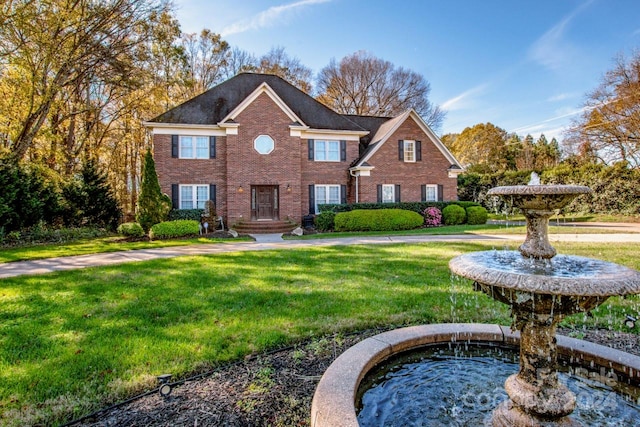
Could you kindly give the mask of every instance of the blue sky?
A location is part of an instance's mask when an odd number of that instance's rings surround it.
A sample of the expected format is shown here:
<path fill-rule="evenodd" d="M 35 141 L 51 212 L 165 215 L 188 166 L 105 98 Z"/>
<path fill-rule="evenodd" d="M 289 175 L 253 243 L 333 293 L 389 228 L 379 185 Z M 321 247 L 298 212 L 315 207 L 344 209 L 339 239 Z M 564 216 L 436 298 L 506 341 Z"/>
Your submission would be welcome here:
<path fill-rule="evenodd" d="M 338 60 L 359 50 L 365 50 L 394 64 L 422 74 L 431 84 L 431 101 L 448 111 L 440 133 L 460 132 L 466 127 L 481 123 L 490 122 L 511 132 L 562 138 L 562 130 L 570 126 L 583 104 L 586 94 L 597 87 L 604 73 L 612 68 L 614 59 L 619 54 L 630 55 L 640 47 L 640 0 L 628 0 L 315 0 L 174 0 L 183 32 L 197 32 L 205 27 L 219 33 L 231 44 L 259 56 L 280 45 L 316 73 L 334 58 Z"/>

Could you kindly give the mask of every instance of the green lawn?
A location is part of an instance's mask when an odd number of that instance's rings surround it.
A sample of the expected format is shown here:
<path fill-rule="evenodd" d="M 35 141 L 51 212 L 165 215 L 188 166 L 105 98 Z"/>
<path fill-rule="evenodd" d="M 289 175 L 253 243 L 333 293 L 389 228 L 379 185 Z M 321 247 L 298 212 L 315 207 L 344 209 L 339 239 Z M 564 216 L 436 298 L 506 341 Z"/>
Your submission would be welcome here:
<path fill-rule="evenodd" d="M 91 239 L 87 239 L 61 244 L 50 244 L 34 245 L 11 248 L 0 248 L 0 263 L 28 260 L 33 260 L 67 256 L 124 251 L 128 250 L 156 248 L 187 245 L 232 242 L 236 242 L 240 240 L 250 240 L 250 238 L 226 239 L 221 239 L 202 237 L 196 237 L 188 239 L 161 240 L 151 241 L 139 241 L 129 242 L 117 237 L 106 237 Z"/>
<path fill-rule="evenodd" d="M 490 243 L 439 243 L 321 247 L 293 250 L 233 253 L 159 260 L 0 280 L 0 422 L 9 425 L 59 424 L 155 386 L 155 375 L 172 372 L 177 379 L 258 352 L 325 334 L 385 326 L 445 322 L 479 322 L 509 324 L 508 309 L 473 290 L 469 282 L 451 278 L 447 265 L 451 257 L 464 252 L 491 249 Z M 640 270 L 635 244 L 606 245 L 557 243 L 558 251 L 611 260 Z M 625 313 L 639 315 L 640 298 L 611 298 L 590 318 L 579 315 L 570 321 L 577 326 L 585 322 L 621 329 Z"/>

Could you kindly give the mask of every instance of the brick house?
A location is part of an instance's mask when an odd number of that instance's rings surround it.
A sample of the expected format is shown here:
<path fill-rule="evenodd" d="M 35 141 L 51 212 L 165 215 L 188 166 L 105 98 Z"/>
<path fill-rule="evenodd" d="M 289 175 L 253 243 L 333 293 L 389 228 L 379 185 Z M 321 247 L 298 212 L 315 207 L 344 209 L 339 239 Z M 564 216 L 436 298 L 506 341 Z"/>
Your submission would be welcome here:
<path fill-rule="evenodd" d="M 145 123 L 153 135 L 154 157 L 162 191 L 171 196 L 174 208 L 183 209 L 202 208 L 207 200 L 213 200 L 219 213 L 231 227 L 292 221 L 299 224 L 304 216 L 317 213 L 319 204 L 327 203 L 453 200 L 457 199 L 457 175 L 462 171 L 457 161 L 416 112 L 411 110 L 392 118 L 345 115 L 338 114 L 277 76 L 245 73 L 236 76 Z"/>

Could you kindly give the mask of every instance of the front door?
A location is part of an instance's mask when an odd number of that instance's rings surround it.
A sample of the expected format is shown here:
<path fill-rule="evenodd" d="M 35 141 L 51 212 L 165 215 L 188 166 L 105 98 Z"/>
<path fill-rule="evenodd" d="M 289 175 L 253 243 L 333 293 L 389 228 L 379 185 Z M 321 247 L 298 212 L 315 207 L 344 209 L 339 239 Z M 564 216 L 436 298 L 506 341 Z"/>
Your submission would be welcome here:
<path fill-rule="evenodd" d="M 257 220 L 271 220 L 278 219 L 278 186 L 252 186 L 252 219 Z"/>

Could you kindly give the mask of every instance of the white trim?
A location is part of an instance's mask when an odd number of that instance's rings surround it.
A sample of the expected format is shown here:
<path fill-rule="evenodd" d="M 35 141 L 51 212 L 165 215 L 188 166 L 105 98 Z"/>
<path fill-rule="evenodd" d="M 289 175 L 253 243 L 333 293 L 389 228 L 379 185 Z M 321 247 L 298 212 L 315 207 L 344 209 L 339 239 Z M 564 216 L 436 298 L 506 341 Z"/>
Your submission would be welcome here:
<path fill-rule="evenodd" d="M 302 139 L 325 139 L 329 138 L 333 140 L 360 141 L 360 137 L 367 135 L 370 131 L 356 131 L 340 130 L 318 129 L 305 128 L 298 131 L 294 135 L 294 130 L 291 131 L 291 136 L 298 136 Z"/>
<path fill-rule="evenodd" d="M 240 114 L 263 93 L 268 95 L 274 102 L 288 117 L 293 122 L 299 122 L 302 126 L 306 126 L 304 123 L 289 107 L 276 93 L 266 82 L 264 82 L 259 86 L 247 97 L 219 123 L 220 126 L 224 126 L 228 120 L 235 120 L 239 114 Z"/>
<path fill-rule="evenodd" d="M 417 145 L 415 140 L 403 140 L 403 161 L 407 163 L 415 163 L 417 159 L 417 155 L 416 148 Z M 408 154 L 407 146 L 410 145 L 413 147 L 412 151 L 413 155 L 413 159 L 411 160 L 407 160 L 407 152 Z"/>
<path fill-rule="evenodd" d="M 316 214 L 320 213 L 318 207 L 319 203 L 318 202 L 317 191 L 318 187 L 324 187 L 326 192 L 325 195 L 328 196 L 330 187 L 338 187 L 338 201 L 334 204 L 340 204 L 342 199 L 341 188 L 341 184 L 315 184 L 314 187 L 314 202 L 315 204 L 314 209 Z M 331 204 L 331 201 L 325 199 L 325 202 L 321 204 Z"/>
<path fill-rule="evenodd" d="M 369 176 L 370 176 L 370 171 L 374 169 L 376 167 L 370 166 L 357 166 L 349 169 L 351 176 L 357 177 L 362 176 L 362 177 Z"/>
<path fill-rule="evenodd" d="M 178 159 L 187 159 L 196 160 L 209 159 L 211 153 L 210 148 L 209 135 L 178 135 Z M 183 155 L 183 138 L 192 138 L 191 149 L 194 156 L 188 157 Z M 197 138 L 206 138 L 206 156 L 202 157 L 197 156 L 198 149 L 197 144 Z"/>
<path fill-rule="evenodd" d="M 174 134 L 192 136 L 226 136 L 227 133 L 217 125 L 193 125 L 167 124 L 143 122 L 143 125 L 149 128 L 154 135 L 172 135 Z"/>
<path fill-rule="evenodd" d="M 425 200 L 422 201 L 438 201 L 439 196 L 438 191 L 438 185 L 436 184 L 425 184 Z M 426 197 L 427 195 L 426 189 L 429 189 L 427 188 L 432 188 L 436 191 L 434 191 L 435 197 L 433 200 L 431 200 Z"/>
<path fill-rule="evenodd" d="M 341 162 L 341 142 L 338 140 L 319 139 L 317 140 L 313 140 L 313 147 L 314 157 L 313 162 L 330 162 L 337 163 Z M 331 143 L 337 144 L 338 149 L 337 152 L 337 159 L 329 159 L 328 153 L 330 152 L 329 147 L 330 142 Z M 322 151 L 317 150 L 317 144 L 321 142 L 325 143 L 325 149 Z M 318 152 L 324 152 L 326 159 L 318 159 Z"/>
<path fill-rule="evenodd" d="M 381 195 L 381 203 L 395 203 L 396 199 L 395 188 L 396 188 L 395 184 L 382 184 Z M 384 197 L 385 193 L 385 188 L 389 188 L 390 187 L 391 188 L 391 192 L 392 198 L 390 201 L 385 201 Z"/>
<path fill-rule="evenodd" d="M 210 200 L 211 195 L 209 195 L 210 185 L 206 184 L 179 184 L 178 189 L 178 205 L 179 209 L 199 209 L 197 206 L 198 201 L 197 198 L 197 187 L 206 187 L 207 194 L 204 202 L 206 206 L 206 200 Z M 191 208 L 182 208 L 182 187 L 192 187 L 192 194 L 193 198 L 192 201 L 194 206 Z"/>

